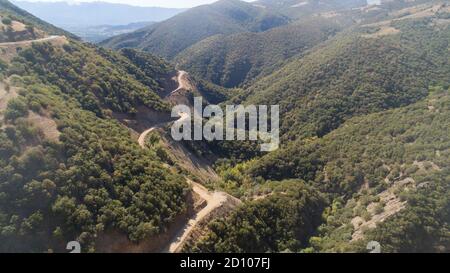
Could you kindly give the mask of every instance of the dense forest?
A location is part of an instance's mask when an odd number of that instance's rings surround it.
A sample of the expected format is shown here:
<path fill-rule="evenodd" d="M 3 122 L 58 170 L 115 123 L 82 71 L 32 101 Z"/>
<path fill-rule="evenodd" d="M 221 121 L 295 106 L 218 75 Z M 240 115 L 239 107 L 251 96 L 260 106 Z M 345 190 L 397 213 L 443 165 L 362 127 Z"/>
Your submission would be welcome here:
<path fill-rule="evenodd" d="M 170 65 L 158 58 L 140 54 L 132 50 L 114 52 L 81 43 L 70 38 L 66 44 L 57 45 L 50 42 L 35 43 L 18 51 L 16 57 L 9 61 L 1 61 L 1 80 L 6 92 L 14 95 L 2 110 L 0 136 L 0 252 L 62 252 L 67 242 L 75 239 L 82 243 L 84 252 L 95 252 L 97 242 L 104 234 L 117 231 L 127 236 L 131 242 L 138 242 L 164 232 L 175 218 L 186 211 L 188 187 L 183 177 L 170 169 L 163 166 L 167 158 L 161 158 L 155 149 L 142 149 L 128 128 L 111 118 L 111 112 L 133 114 L 139 106 L 146 106 L 156 111 L 168 111 L 170 106 L 157 95 L 162 89 L 163 82 L 173 70 Z M 39 20 L 24 13 L 15 13 L 15 9 L 3 11 L 9 17 L 31 25 Z M 53 31 L 49 26 L 45 31 Z"/>
<path fill-rule="evenodd" d="M 212 4 L 196 7 L 167 20 L 128 34 L 121 35 L 103 41 L 101 45 L 117 49 L 129 47 L 134 47 L 170 59 L 174 57 L 179 53 L 190 46 L 208 37 L 219 34 L 230 34 L 250 31 L 255 32 L 263 31 L 278 26 L 287 24 L 290 19 L 281 14 L 257 7 L 249 3 L 237 0 L 222 0 Z"/>
<path fill-rule="evenodd" d="M 261 75 L 267 75 L 284 64 L 286 60 L 293 56 L 298 55 L 332 36 L 343 28 L 346 23 L 339 20 L 328 20 L 324 18 L 315 19 L 305 20 L 259 33 L 248 32 L 231 35 L 216 35 L 199 42 L 178 54 L 175 60 L 180 66 L 201 77 L 219 85 L 230 88 L 254 81 Z"/>
<path fill-rule="evenodd" d="M 112 55 L 109 59 L 100 57 L 95 48 L 90 48 L 83 45 L 73 43 L 68 45 L 64 45 L 63 49 L 53 47 L 46 44 L 35 44 L 31 50 L 26 50 L 20 54 L 20 58 L 13 61 L 10 68 L 11 73 L 20 75 L 37 71 L 37 77 L 41 77 L 44 83 L 54 83 L 66 93 L 76 97 L 85 109 L 92 111 L 102 117 L 102 107 L 104 106 L 114 111 L 120 112 L 133 113 L 137 105 L 144 105 L 160 111 L 169 109 L 156 93 L 162 90 L 155 73 L 155 79 L 150 79 L 144 70 L 136 76 L 130 73 L 139 70 L 129 59 L 112 52 L 106 53 Z"/>
<path fill-rule="evenodd" d="M 215 253 L 233 252 L 237 253 L 298 251 L 308 245 L 308 239 L 315 231 L 321 221 L 321 214 L 325 207 L 325 198 L 318 192 L 304 185 L 303 181 L 284 181 L 277 185 L 272 185 L 272 190 L 277 192 L 263 200 L 250 202 L 233 212 L 228 218 L 216 220 L 209 224 L 210 233 L 198 240 L 195 245 L 187 246 L 185 251 Z"/>
<path fill-rule="evenodd" d="M 275 153 L 258 160 L 239 165 L 221 173 L 225 183 L 224 187 L 235 194 L 243 193 L 248 197 L 255 199 L 227 218 L 210 224 L 210 231 L 196 246 L 191 246 L 190 251 L 225 252 L 243 251 L 258 252 L 300 251 L 307 252 L 319 251 L 334 252 L 364 251 L 367 242 L 373 239 L 382 243 L 387 252 L 446 252 L 450 243 L 448 233 L 450 226 L 449 193 L 449 132 L 449 90 L 441 87 L 434 87 L 427 99 L 412 105 L 349 120 L 343 126 L 324 137 L 295 143 L 280 152 L 290 154 L 289 161 Z M 285 235 L 296 229 L 288 226 L 302 220 L 301 214 L 287 215 L 292 210 L 284 208 L 282 213 L 276 213 L 281 203 L 288 206 L 304 199 L 288 194 L 294 185 L 301 188 L 306 184 L 324 195 L 322 210 L 315 206 L 307 206 L 301 213 L 308 213 L 309 219 L 321 222 L 321 226 L 307 237 L 310 242 L 305 243 L 305 233 Z M 375 229 L 359 230 L 368 232 L 364 241 L 350 241 L 359 227 L 352 224 L 357 219 L 369 223 L 395 207 L 396 202 L 403 202 L 402 212 L 391 218 Z M 271 242 L 280 236 L 276 243 L 291 237 L 293 245 L 278 245 Z M 267 210 L 274 213 L 266 217 L 255 212 L 256 207 L 262 213 Z M 282 177 L 300 179 L 283 182 Z M 278 221 L 289 221 L 294 223 L 274 224 Z M 274 182 L 265 182 L 259 175 Z M 310 227 L 306 223 L 295 227 Z M 251 219 L 258 216 L 258 221 Z"/>
<path fill-rule="evenodd" d="M 380 242 L 383 252 L 450 252 L 450 5 L 439 0 L 395 1 L 369 7 L 361 0 L 332 0 L 307 2 L 263 0 L 252 3 L 228 0 L 191 9 L 170 19 L 132 33 L 112 38 L 99 46 L 80 42 L 77 38 L 44 22 L 4 1 L 0 2 L 0 252 L 62 252 L 68 241 L 77 240 L 83 245 L 83 252 L 99 252 L 99 243 L 112 234 L 122 234 L 130 245 L 138 245 L 143 242 L 162 243 L 182 221 L 211 206 L 211 197 L 220 204 L 197 224 L 180 250 L 191 253 L 206 252 L 270 253 L 367 252 L 368 241 Z M 259 151 L 259 141 L 186 141 L 174 144 L 169 135 L 170 110 L 177 100 L 192 101 L 194 96 L 201 96 L 205 104 L 280 105 L 281 149 L 268 153 Z M 31 40 L 36 41 L 9 47 L 11 43 Z M 206 170 L 207 180 L 196 174 Z M 190 86 L 181 88 L 183 80 Z"/>
<path fill-rule="evenodd" d="M 356 8 L 364 6 L 366 0 L 323 0 L 305 1 L 303 5 L 298 5 L 298 1 L 287 0 L 277 1 L 255 1 L 250 3 L 238 0 L 221 0 L 209 5 L 203 5 L 190 9 L 167 20 L 136 31 L 108 39 L 99 44 L 116 49 L 131 47 L 136 48 L 170 59 L 175 59 L 178 55 L 183 57 L 183 51 L 199 42 L 217 35 L 230 35 L 242 33 L 260 33 L 280 27 L 286 26 L 295 21 L 321 12 L 325 13 L 335 10 Z M 287 40 L 293 38 L 285 36 Z"/>
<path fill-rule="evenodd" d="M 1 252 L 30 252 L 61 251 L 68 240 L 76 238 L 85 246 L 84 251 L 94 251 L 95 240 L 101 233 L 112 229 L 121 231 L 135 241 L 163 232 L 165 228 L 185 207 L 185 196 L 187 186 L 182 178 L 164 169 L 161 161 L 154 151 L 140 149 L 130 136 L 129 132 L 116 122 L 110 119 L 100 119 L 92 112 L 83 110 L 79 103 L 56 86 L 45 85 L 35 78 L 23 75 L 24 86 L 18 98 L 10 101 L 5 116 L 7 120 L 6 126 L 0 131 L 1 196 L 0 200 Z M 60 133 L 58 141 L 45 138 L 41 129 L 28 118 L 32 113 L 50 116 L 57 124 L 57 129 Z"/>
<path fill-rule="evenodd" d="M 346 30 L 302 56 L 295 57 L 286 65 L 274 73 L 258 81 L 232 99 L 231 103 L 262 104 L 279 103 L 282 110 L 282 131 L 284 144 L 281 149 L 266 155 L 250 154 L 246 142 L 238 147 L 228 146 L 230 152 L 242 151 L 234 158 L 245 158 L 237 163 L 226 159 L 218 161 L 216 169 L 223 179 L 216 186 L 249 200 L 240 211 L 209 225 L 209 231 L 197 244 L 189 246 L 188 251 L 205 252 L 278 252 L 282 251 L 309 252 L 364 252 L 369 241 L 374 240 L 380 242 L 385 252 L 447 252 L 449 244 L 448 149 L 448 126 L 449 50 L 449 25 L 441 22 L 450 12 L 442 3 L 435 13 L 424 18 L 398 19 L 386 18 L 382 26 L 368 24 Z M 269 182 L 282 185 L 286 179 L 299 179 L 325 195 L 328 207 L 314 216 L 320 215 L 322 223 L 310 237 L 308 243 L 284 249 L 270 241 L 272 237 L 282 236 L 290 229 L 264 228 L 277 226 L 272 221 L 282 221 L 287 215 L 274 213 L 278 218 L 251 220 L 255 206 L 268 207 L 276 212 L 278 191 L 260 190 Z M 387 26 L 395 29 L 395 34 L 379 35 Z M 303 236 L 289 236 L 302 242 Z M 246 239 L 254 243 L 242 246 Z M 250 234 L 255 237 L 241 237 Z"/>

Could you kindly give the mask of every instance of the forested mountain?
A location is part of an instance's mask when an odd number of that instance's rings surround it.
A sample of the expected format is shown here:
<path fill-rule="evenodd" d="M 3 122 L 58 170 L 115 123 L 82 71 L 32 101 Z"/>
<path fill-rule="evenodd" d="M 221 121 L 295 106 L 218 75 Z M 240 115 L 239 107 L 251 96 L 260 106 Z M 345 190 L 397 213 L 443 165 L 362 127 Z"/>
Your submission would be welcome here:
<path fill-rule="evenodd" d="M 305 13 L 300 18 L 285 26 L 277 27 L 261 33 L 241 33 L 230 35 L 217 35 L 200 41 L 177 55 L 174 60 L 179 66 L 215 83 L 227 87 L 245 87 L 258 80 L 262 76 L 269 75 L 284 65 L 293 57 L 301 58 L 303 53 L 312 50 L 314 46 L 322 43 L 339 32 L 356 25 L 367 25 L 372 22 L 390 18 L 390 11 L 394 9 L 406 8 L 411 2 L 398 3 L 392 2 L 382 6 L 367 6 L 359 8 L 345 9 L 345 6 L 358 6 L 362 3 L 341 2 L 337 3 L 331 1 L 312 1 L 303 3 L 301 10 Z M 268 9 L 290 8 L 293 3 L 280 1 L 274 3 L 268 1 L 260 4 L 268 5 Z"/>
<path fill-rule="evenodd" d="M 279 252 L 283 251 L 306 252 L 364 252 L 369 241 L 374 240 L 380 242 L 384 252 L 448 252 L 450 244 L 448 233 L 450 225 L 450 203 L 449 196 L 450 167 L 449 157 L 450 89 L 434 86 L 426 99 L 409 106 L 351 119 L 338 129 L 324 137 L 295 143 L 286 151 L 289 156 L 282 158 L 275 154 L 269 157 L 274 161 L 264 166 L 258 161 L 243 165 L 226 172 L 227 183 L 249 187 L 241 182 L 251 179 L 245 177 L 258 175 L 262 171 L 284 175 L 283 171 L 278 172 L 280 166 L 285 171 L 297 170 L 297 180 L 285 180 L 260 184 L 251 191 L 247 188 L 246 193 L 257 197 L 226 218 L 212 222 L 207 233 L 194 244 L 187 247 L 185 251 L 204 252 Z M 267 157 L 263 162 L 268 163 Z"/>
<path fill-rule="evenodd" d="M 239 150 L 247 161 L 237 164 L 230 160 L 219 161 L 217 169 L 223 180 L 216 185 L 250 201 L 229 216 L 210 223 L 200 239 L 187 245 L 184 251 L 203 252 L 278 252 L 282 251 L 307 252 L 364 252 L 369 241 L 374 240 L 380 242 L 385 252 L 448 252 L 450 243 L 448 235 L 450 215 L 448 194 L 449 184 L 448 140 L 450 55 L 448 49 L 450 34 L 450 7 L 442 1 L 420 1 L 416 3 L 400 1 L 377 7 L 378 11 L 351 28 L 345 30 L 302 55 L 294 57 L 279 70 L 253 83 L 229 102 L 251 104 L 280 104 L 283 147 L 277 151 L 261 156 L 251 154 L 246 143 L 237 148 L 229 145 L 230 154 Z M 292 184 L 301 188 L 304 184 L 325 195 L 326 204 L 322 207 L 315 202 L 300 211 L 309 213 L 308 223 L 301 213 L 294 212 L 304 205 L 295 201 L 308 199 L 297 196 L 291 198 Z M 312 225 L 315 231 L 306 237 Z"/>
<path fill-rule="evenodd" d="M 182 67 L 203 78 L 225 87 L 234 87 L 245 84 L 261 75 L 269 74 L 282 65 L 286 59 L 299 54 L 332 36 L 337 32 L 354 23 L 358 18 L 358 12 L 352 12 L 350 8 L 363 6 L 365 1 L 355 0 L 342 2 L 333 0 L 323 1 L 309 1 L 298 3 L 294 1 L 260 1 L 249 3 L 236 0 L 223 0 L 216 3 L 192 9 L 169 20 L 160 24 L 128 34 L 112 38 L 101 44 L 113 48 L 134 47 L 171 59 Z M 336 10 L 345 10 L 345 14 L 327 13 Z M 287 24 L 294 20 L 293 24 Z"/>
<path fill-rule="evenodd" d="M 450 252 L 450 130 L 450 4 L 441 0 L 396 0 L 373 6 L 357 0 L 277 1 L 265 0 L 249 3 L 233 0 L 224 0 L 189 10 L 168 20 L 130 34 L 115 37 L 103 43 L 117 51 L 81 42 L 62 31 L 1 0 L 0 1 L 0 252 L 61 252 L 68 241 L 76 240 L 82 243 L 83 251 L 98 252 L 130 251 L 149 252 L 162 250 L 193 252 L 367 252 L 368 241 L 380 242 L 383 252 Z M 280 105 L 281 148 L 272 152 L 260 152 L 258 143 L 251 141 L 174 141 L 170 135 L 170 109 L 174 104 L 191 103 L 194 96 L 203 96 L 205 104 Z"/>
<path fill-rule="evenodd" d="M 246 32 L 260 32 L 288 24 L 292 20 L 318 13 L 364 6 L 367 2 L 363 0 L 351 0 L 343 1 L 333 0 L 297 1 L 278 1 L 270 0 L 247 3 L 239 0 L 221 0 L 215 3 L 194 8 L 178 15 L 157 25 L 139 30 L 133 33 L 122 35 L 105 41 L 101 44 L 114 49 L 128 47 L 137 48 L 171 59 L 188 47 L 207 38 L 217 35 L 227 35 Z"/>
<path fill-rule="evenodd" d="M 178 54 L 174 61 L 181 67 L 212 82 L 225 87 L 235 87 L 252 82 L 262 75 L 269 75 L 277 69 L 283 66 L 289 58 L 302 53 L 333 36 L 347 26 L 346 20 L 321 18 L 312 18 L 269 30 L 264 32 L 256 33 L 249 32 L 230 35 L 216 35 L 199 42 Z"/>
<path fill-rule="evenodd" d="M 197 7 L 191 9 L 165 21 L 147 28 L 142 29 L 130 34 L 123 35 L 104 41 L 102 45 L 117 49 L 117 48 L 132 47 L 141 49 L 169 59 L 174 57 L 183 50 L 197 42 L 214 35 L 223 34 L 227 35 L 230 34 L 244 32 L 258 32 L 270 29 L 274 27 L 284 25 L 289 22 L 289 18 L 271 10 L 245 2 L 237 0 L 222 0 L 212 4 Z"/>
<path fill-rule="evenodd" d="M 187 211 L 188 186 L 183 177 L 170 169 L 163 167 L 164 161 L 154 148 L 142 149 L 135 140 L 137 134 L 111 117 L 118 115 L 130 115 L 129 120 L 144 110 L 150 113 L 168 113 L 170 105 L 159 97 L 165 83 L 174 73 L 173 67 L 158 58 L 146 55 L 139 58 L 133 51 L 115 52 L 83 44 L 68 37 L 54 35 L 64 32 L 48 25 L 2 0 L 0 14 L 3 24 L 17 26 L 21 24 L 33 27 L 34 31 L 43 37 L 23 37 L 1 43 L 0 68 L 0 239 L 0 252 L 31 252 L 64 251 L 66 243 L 75 239 L 83 245 L 83 251 L 95 251 L 98 241 L 111 232 L 122 234 L 132 242 L 138 242 L 162 234 L 176 218 Z"/>
<path fill-rule="evenodd" d="M 389 20 L 374 24 L 365 25 L 344 32 L 316 48 L 308 54 L 295 59 L 276 72 L 260 80 L 245 91 L 238 99 L 250 104 L 280 104 L 283 117 L 281 131 L 286 139 L 322 136 L 337 128 L 349 117 L 401 106 L 412 103 L 426 96 L 428 86 L 435 84 L 448 84 L 450 69 L 448 45 L 450 37 L 450 27 L 446 24 L 441 24 L 441 13 L 447 14 L 448 6 L 425 18 Z"/>

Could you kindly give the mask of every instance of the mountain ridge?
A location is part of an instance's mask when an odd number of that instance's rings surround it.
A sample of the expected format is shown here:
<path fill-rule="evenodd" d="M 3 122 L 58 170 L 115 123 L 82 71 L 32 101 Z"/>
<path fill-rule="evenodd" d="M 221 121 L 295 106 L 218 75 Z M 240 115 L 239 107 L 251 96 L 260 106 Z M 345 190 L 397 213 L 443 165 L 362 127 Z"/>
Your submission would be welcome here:
<path fill-rule="evenodd" d="M 133 33 L 123 35 L 109 39 L 101 43 L 101 45 L 117 49 L 125 47 L 136 47 L 163 57 L 171 58 L 189 46 L 205 38 L 218 34 L 229 34 L 248 31 L 257 32 L 266 30 L 276 26 L 287 24 L 288 18 L 280 14 L 271 12 L 259 7 L 256 7 L 250 3 L 237 0 L 222 0 L 212 4 L 196 7 L 158 24 L 137 31 Z"/>
<path fill-rule="evenodd" d="M 318 10 L 302 18 L 293 19 L 305 4 L 295 1 L 278 1 L 280 9 L 272 13 L 260 12 L 263 8 L 234 0 L 218 2 L 223 20 L 232 31 L 225 33 L 206 32 L 176 47 L 178 35 L 164 37 L 173 44 L 153 48 L 171 56 L 176 65 L 148 52 L 131 48 L 109 49 L 83 42 L 4 1 L 0 0 L 0 239 L 0 252 L 64 252 L 67 241 L 79 241 L 83 252 L 156 252 L 170 249 L 191 253 L 367 252 L 367 242 L 378 241 L 384 252 L 449 252 L 450 208 L 450 118 L 450 5 L 443 0 L 391 1 L 376 6 L 352 7 L 359 0 L 341 2 L 345 9 L 329 0 L 311 2 Z M 190 105 L 197 96 L 203 97 L 204 105 L 280 105 L 280 148 L 271 152 L 261 152 L 257 141 L 174 141 L 170 134 L 171 108 L 178 104 Z M 183 22 L 178 15 L 173 26 L 165 22 L 144 29 L 140 35 L 169 33 Z M 196 12 L 191 25 L 211 22 L 207 15 L 203 18 Z M 210 83 L 211 79 L 220 84 L 239 87 L 229 89 Z M 268 29 L 262 27 L 268 18 L 273 25 Z M 296 13 L 288 16 L 284 13 L 288 6 Z M 187 113 L 177 112 L 180 119 L 186 119 Z M 183 64 L 182 55 L 193 58 Z M 211 5 L 199 10 L 211 12 Z"/>
<path fill-rule="evenodd" d="M 100 1 L 91 3 L 87 2 L 81 2 L 76 4 L 72 4 L 65 2 L 41 2 L 11 1 L 17 6 L 31 13 L 48 22 L 63 28 L 84 27 L 88 26 L 111 25 L 126 25 L 131 23 L 155 21 L 163 21 L 181 12 L 185 11 L 185 9 L 150 7 L 141 7 L 124 4 L 109 3 Z"/>

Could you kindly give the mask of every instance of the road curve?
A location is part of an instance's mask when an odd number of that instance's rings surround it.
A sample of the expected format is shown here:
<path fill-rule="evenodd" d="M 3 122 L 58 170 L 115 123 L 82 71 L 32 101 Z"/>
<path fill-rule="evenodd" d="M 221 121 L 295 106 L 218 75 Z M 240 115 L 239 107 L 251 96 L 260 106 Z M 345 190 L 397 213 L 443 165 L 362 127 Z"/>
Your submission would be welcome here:
<path fill-rule="evenodd" d="M 56 39 L 63 37 L 61 36 L 53 35 L 48 37 L 32 40 L 27 40 L 23 41 L 11 42 L 0 43 L 0 46 L 9 46 L 22 45 L 26 45 L 37 42 L 44 42 Z"/>
<path fill-rule="evenodd" d="M 169 253 L 175 253 L 180 252 L 182 247 L 184 243 L 188 238 L 191 233 L 198 224 L 213 211 L 223 205 L 227 200 L 227 194 L 222 192 L 209 192 L 205 187 L 188 179 L 188 183 L 192 186 L 193 191 L 199 195 L 203 199 L 207 202 L 207 206 L 200 211 L 190 220 L 180 230 L 172 240 L 170 244 L 162 252 Z"/>
<path fill-rule="evenodd" d="M 190 88 L 190 87 L 186 78 L 188 74 L 186 71 L 178 71 L 177 76 L 177 81 L 179 85 L 178 88 L 171 92 L 170 95 L 172 95 L 176 93 L 181 90 L 189 90 Z"/>
<path fill-rule="evenodd" d="M 182 246 L 198 223 L 202 221 L 206 217 L 213 211 L 223 205 L 229 195 L 223 192 L 210 192 L 203 186 L 187 178 L 188 185 L 192 186 L 193 191 L 206 201 L 207 206 L 201 210 L 188 221 L 179 231 L 163 250 L 163 252 L 173 253 L 181 251 Z M 185 71 L 179 71 L 177 79 L 179 87 L 170 93 L 173 94 L 180 90 L 189 88 L 186 78 L 187 74 Z M 169 123 L 157 125 L 146 130 L 139 136 L 138 142 L 141 147 L 145 149 L 145 141 L 148 134 L 164 125 Z M 183 112 L 177 113 L 180 116 L 179 123 L 185 119 L 190 118 L 189 114 Z"/>
<path fill-rule="evenodd" d="M 175 253 L 181 251 L 181 247 L 197 224 L 207 216 L 213 211 L 221 206 L 227 199 L 227 194 L 222 192 L 215 192 L 211 193 L 203 186 L 187 178 L 188 185 L 192 186 L 192 190 L 197 194 L 204 200 L 206 201 L 207 205 L 185 224 L 169 243 L 167 247 L 164 248 L 163 252 L 168 253 Z M 138 140 L 139 144 L 142 148 L 145 148 L 145 142 L 147 135 L 158 128 L 160 126 L 155 126 L 143 132 L 140 136 Z M 178 121 L 180 121 L 190 116 L 184 113 L 180 113 L 180 118 Z"/>
<path fill-rule="evenodd" d="M 158 128 L 160 128 L 169 123 L 171 123 L 169 122 L 167 123 L 162 123 L 154 126 L 146 130 L 142 133 L 140 135 L 138 139 L 138 141 L 139 145 L 143 148 L 145 148 L 145 142 L 147 137 L 150 133 Z M 175 122 L 181 122 L 186 119 L 190 118 L 190 115 L 186 113 L 182 112 L 181 112 L 177 114 L 181 117 Z"/>
<path fill-rule="evenodd" d="M 156 129 L 158 127 L 151 127 L 151 128 L 143 132 L 139 137 L 138 141 L 139 145 L 143 148 L 145 148 L 145 142 L 147 135 Z"/>

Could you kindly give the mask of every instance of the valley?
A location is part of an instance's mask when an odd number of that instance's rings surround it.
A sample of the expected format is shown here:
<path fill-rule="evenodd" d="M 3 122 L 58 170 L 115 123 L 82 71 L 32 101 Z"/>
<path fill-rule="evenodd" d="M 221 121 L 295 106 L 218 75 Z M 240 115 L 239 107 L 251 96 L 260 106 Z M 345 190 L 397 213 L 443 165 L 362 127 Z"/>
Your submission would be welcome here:
<path fill-rule="evenodd" d="M 365 253 L 369 242 L 378 242 L 386 253 L 448 253 L 450 249 L 450 4 L 442 0 L 396 0 L 370 4 L 363 0 L 255 1 L 223 0 L 189 9 L 173 11 L 169 17 L 108 38 L 96 44 L 88 43 L 73 34 L 52 25 L 5 0 L 0 1 L 0 252 L 66 252 L 66 243 L 74 240 L 80 243 L 83 252 L 182 253 Z M 217 105 L 223 110 L 229 105 L 280 106 L 280 149 L 263 153 L 259 141 L 191 140 L 175 141 L 170 128 L 175 121 L 187 121 L 191 116 L 179 110 L 178 117 L 171 117 L 172 108 L 181 104 L 193 107 L 195 97 L 202 97 L 203 107 Z M 211 116 L 202 120 L 205 125 L 212 120 Z M 247 135 L 252 129 L 244 127 Z"/>
<path fill-rule="evenodd" d="M 206 204 L 206 206 L 196 213 L 192 219 L 188 219 L 187 223 L 177 232 L 173 239 L 169 242 L 167 247 L 163 248 L 163 252 L 169 252 L 171 253 L 180 252 L 185 243 L 189 238 L 194 228 L 204 219 L 211 216 L 210 214 L 219 209 L 224 205 L 224 203 L 232 201 L 239 205 L 240 201 L 224 192 L 211 192 L 200 184 L 195 182 L 190 179 L 187 179 L 187 183 L 192 187 L 193 192 L 199 196 Z M 177 71 L 177 77 L 178 87 L 170 93 L 169 97 L 180 91 L 190 90 L 191 83 L 186 79 L 187 75 L 185 71 Z M 138 142 L 141 147 L 145 149 L 146 147 L 146 138 L 148 134 L 154 131 L 159 127 L 164 127 L 164 123 L 144 131 L 139 137 Z M 180 117 L 179 121 L 187 118 L 186 113 L 179 113 Z"/>

